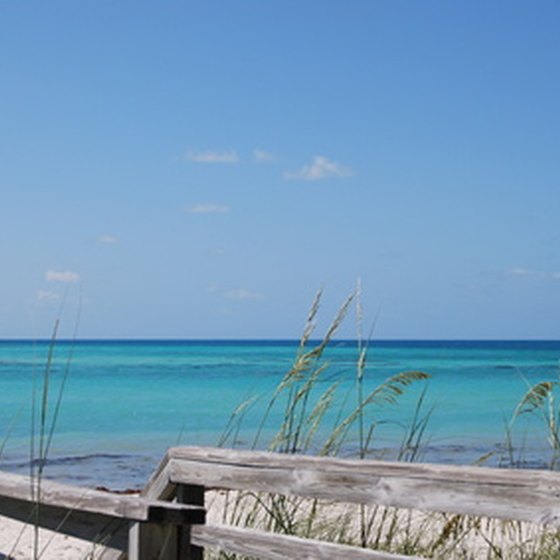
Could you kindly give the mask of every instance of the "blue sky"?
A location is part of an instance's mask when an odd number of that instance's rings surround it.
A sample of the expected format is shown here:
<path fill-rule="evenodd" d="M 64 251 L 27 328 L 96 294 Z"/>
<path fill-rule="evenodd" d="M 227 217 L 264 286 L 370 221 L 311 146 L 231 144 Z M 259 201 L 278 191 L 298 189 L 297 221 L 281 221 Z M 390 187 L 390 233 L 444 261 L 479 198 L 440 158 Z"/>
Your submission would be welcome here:
<path fill-rule="evenodd" d="M 81 311 L 79 337 L 298 338 L 315 290 L 324 286 L 324 323 L 361 278 L 366 324 L 380 312 L 374 336 L 390 338 L 557 338 L 560 312 L 560 156 L 559 2 L 449 2 L 377 0 L 90 2 L 0 1 L 0 73 L 2 80 L 0 114 L 0 337 L 48 337 L 65 292 L 64 328 L 71 333 L 78 306 Z M 351 320 L 340 335 L 353 337 L 356 328 Z"/>

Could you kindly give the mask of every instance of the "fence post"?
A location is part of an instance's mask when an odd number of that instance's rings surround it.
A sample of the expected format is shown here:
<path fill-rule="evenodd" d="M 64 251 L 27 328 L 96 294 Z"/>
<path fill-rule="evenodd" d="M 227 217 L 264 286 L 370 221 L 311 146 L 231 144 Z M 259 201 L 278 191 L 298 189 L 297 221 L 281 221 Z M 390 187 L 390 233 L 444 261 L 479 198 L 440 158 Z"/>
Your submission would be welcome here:
<path fill-rule="evenodd" d="M 190 526 L 178 527 L 178 557 L 188 560 L 203 560 L 204 554 L 204 548 L 197 546 L 191 544 L 190 531 Z M 205 495 L 205 490 L 204 486 L 194 485 L 178 484 L 176 490 L 176 498 L 178 503 L 193 505 L 204 507 Z"/>
<path fill-rule="evenodd" d="M 129 531 L 129 537 L 128 560 L 178 560 L 181 558 L 178 544 L 178 538 L 179 528 L 173 524 L 165 523 L 142 522 L 131 524 Z"/>

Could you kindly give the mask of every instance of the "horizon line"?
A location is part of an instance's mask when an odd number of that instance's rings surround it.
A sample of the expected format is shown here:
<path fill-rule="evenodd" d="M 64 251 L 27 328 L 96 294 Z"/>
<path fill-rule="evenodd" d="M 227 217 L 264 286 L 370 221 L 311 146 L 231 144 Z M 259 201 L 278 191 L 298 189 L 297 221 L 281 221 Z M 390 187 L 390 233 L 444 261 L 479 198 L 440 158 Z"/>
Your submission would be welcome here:
<path fill-rule="evenodd" d="M 216 338 L 204 337 L 200 338 L 178 337 L 81 337 L 72 338 L 61 337 L 54 340 L 48 337 L 44 338 L 18 337 L 0 337 L 0 342 L 219 342 L 300 342 L 301 338 L 278 338 L 274 337 L 258 338 L 245 337 L 241 338 L 227 337 Z M 361 341 L 364 343 L 387 342 L 503 342 L 560 342 L 560 339 L 548 338 L 428 338 L 405 338 L 377 337 Z M 358 338 L 332 338 L 331 343 L 352 342 L 360 342 Z M 320 337 L 308 340 L 312 342 L 319 342 L 324 339 Z"/>

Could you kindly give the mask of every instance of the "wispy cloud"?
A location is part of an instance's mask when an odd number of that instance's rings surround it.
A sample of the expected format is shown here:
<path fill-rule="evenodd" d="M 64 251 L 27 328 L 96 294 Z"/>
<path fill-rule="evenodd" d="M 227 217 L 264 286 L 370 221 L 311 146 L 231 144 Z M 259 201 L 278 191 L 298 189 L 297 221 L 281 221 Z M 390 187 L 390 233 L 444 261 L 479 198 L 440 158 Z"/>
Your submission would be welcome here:
<path fill-rule="evenodd" d="M 277 161 L 277 157 L 273 154 L 264 150 L 260 149 L 254 149 L 253 152 L 253 158 L 254 162 L 259 163 L 271 163 Z"/>
<path fill-rule="evenodd" d="M 68 283 L 77 282 L 79 279 L 79 275 L 71 270 L 62 271 L 48 270 L 45 276 L 47 281 L 56 282 Z"/>
<path fill-rule="evenodd" d="M 315 156 L 310 164 L 304 166 L 300 169 L 294 172 L 285 173 L 284 177 L 289 180 L 297 180 L 314 181 L 337 177 L 339 178 L 351 176 L 352 174 L 351 170 L 323 156 Z"/>
<path fill-rule="evenodd" d="M 238 289 L 233 289 L 226 292 L 225 295 L 228 299 L 239 300 L 237 301 L 256 300 L 260 300 L 264 299 L 264 295 L 258 292 L 242 288 L 236 288 Z"/>
<path fill-rule="evenodd" d="M 514 267 L 516 268 L 509 269 L 506 273 L 510 276 L 533 276 L 537 274 L 535 271 L 532 271 L 525 268 L 519 267 Z"/>
<path fill-rule="evenodd" d="M 546 280 L 551 280 L 560 281 L 560 271 L 547 271 L 533 270 L 521 267 L 515 267 L 506 271 L 507 276 L 520 277 L 531 277 Z"/>
<path fill-rule="evenodd" d="M 214 163 L 225 164 L 233 164 L 238 162 L 239 158 L 235 150 L 221 151 L 223 152 L 213 151 L 202 151 L 188 150 L 184 158 L 193 162 L 210 164 Z"/>
<path fill-rule="evenodd" d="M 108 234 L 103 234 L 98 237 L 98 242 L 104 244 L 108 244 L 108 245 L 112 244 L 116 244 L 118 240 L 115 236 Z"/>
<path fill-rule="evenodd" d="M 223 213 L 227 213 L 231 210 L 228 206 L 211 203 L 200 203 L 186 208 L 186 213 L 197 214 L 204 214 Z"/>

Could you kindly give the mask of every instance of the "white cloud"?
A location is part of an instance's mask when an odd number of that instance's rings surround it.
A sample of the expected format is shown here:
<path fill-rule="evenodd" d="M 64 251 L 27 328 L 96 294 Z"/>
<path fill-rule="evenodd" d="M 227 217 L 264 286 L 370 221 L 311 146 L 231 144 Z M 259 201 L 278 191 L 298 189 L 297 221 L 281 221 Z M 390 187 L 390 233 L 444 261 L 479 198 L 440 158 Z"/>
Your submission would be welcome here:
<path fill-rule="evenodd" d="M 242 288 L 236 288 L 238 289 L 233 289 L 225 293 L 225 296 L 230 299 L 241 301 L 248 300 L 261 300 L 265 297 L 260 293 L 246 289 Z"/>
<path fill-rule="evenodd" d="M 506 273 L 510 276 L 523 277 L 530 277 L 537 278 L 543 280 L 549 280 L 560 281 L 560 271 L 544 271 L 532 270 L 521 267 L 514 267 L 516 268 L 509 269 Z"/>
<path fill-rule="evenodd" d="M 187 160 L 199 163 L 214 163 L 231 164 L 236 163 L 240 160 L 237 154 L 233 149 L 228 151 L 219 152 L 211 151 L 188 151 L 185 157 Z"/>
<path fill-rule="evenodd" d="M 42 303 L 58 301 L 60 300 L 60 296 L 57 294 L 53 292 L 46 290 L 38 290 L 36 293 L 36 297 L 37 301 Z"/>
<path fill-rule="evenodd" d="M 265 151 L 261 149 L 254 149 L 253 152 L 253 158 L 256 163 L 271 163 L 277 160 L 276 156 L 273 154 Z"/>
<path fill-rule="evenodd" d="M 225 213 L 227 213 L 231 210 L 228 206 L 209 203 L 205 203 L 203 204 L 197 204 L 190 207 L 186 208 L 187 213 L 198 214 Z"/>
<path fill-rule="evenodd" d="M 46 273 L 46 280 L 48 281 L 68 283 L 77 282 L 79 279 L 79 275 L 72 271 L 68 270 L 64 271 L 60 271 L 48 270 Z"/>
<path fill-rule="evenodd" d="M 112 235 L 108 234 L 104 234 L 98 237 L 98 241 L 103 244 L 114 244 L 118 241 L 116 237 Z"/>
<path fill-rule="evenodd" d="M 537 274 L 535 271 L 532 271 L 521 267 L 517 267 L 511 269 L 507 271 L 507 274 L 511 276 L 531 276 Z"/>
<path fill-rule="evenodd" d="M 300 180 L 313 181 L 325 179 L 333 177 L 347 177 L 352 174 L 351 170 L 322 156 L 315 156 L 310 164 L 304 166 L 296 172 L 288 173 L 284 175 L 285 178 L 291 180 Z"/>

